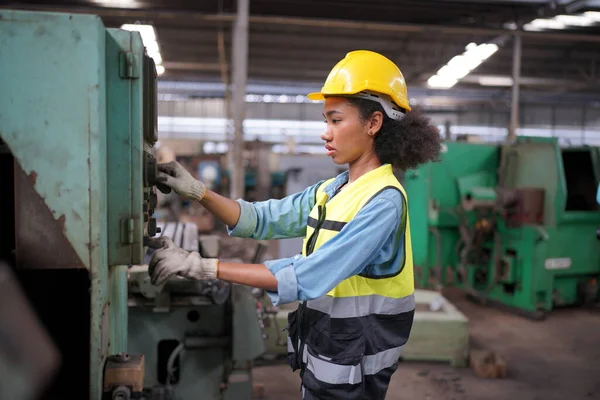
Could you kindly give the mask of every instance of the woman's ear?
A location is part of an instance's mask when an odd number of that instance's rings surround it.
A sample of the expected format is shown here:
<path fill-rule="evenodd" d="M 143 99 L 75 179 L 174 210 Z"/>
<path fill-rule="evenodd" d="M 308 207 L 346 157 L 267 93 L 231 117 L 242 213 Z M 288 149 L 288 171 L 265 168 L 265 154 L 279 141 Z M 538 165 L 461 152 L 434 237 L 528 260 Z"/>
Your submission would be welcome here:
<path fill-rule="evenodd" d="M 382 126 L 383 120 L 383 114 L 379 111 L 375 111 L 371 116 L 368 122 L 368 135 L 373 136 L 378 133 Z"/>

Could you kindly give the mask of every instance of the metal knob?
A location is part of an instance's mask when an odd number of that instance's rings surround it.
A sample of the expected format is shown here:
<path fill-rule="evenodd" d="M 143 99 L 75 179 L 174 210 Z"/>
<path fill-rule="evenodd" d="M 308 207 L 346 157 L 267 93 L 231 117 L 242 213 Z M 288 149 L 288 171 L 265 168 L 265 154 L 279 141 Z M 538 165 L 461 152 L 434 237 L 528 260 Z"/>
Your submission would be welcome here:
<path fill-rule="evenodd" d="M 120 386 L 115 389 L 114 390 L 112 394 L 112 400 L 130 400 L 131 398 L 131 393 L 130 389 L 124 386 Z"/>

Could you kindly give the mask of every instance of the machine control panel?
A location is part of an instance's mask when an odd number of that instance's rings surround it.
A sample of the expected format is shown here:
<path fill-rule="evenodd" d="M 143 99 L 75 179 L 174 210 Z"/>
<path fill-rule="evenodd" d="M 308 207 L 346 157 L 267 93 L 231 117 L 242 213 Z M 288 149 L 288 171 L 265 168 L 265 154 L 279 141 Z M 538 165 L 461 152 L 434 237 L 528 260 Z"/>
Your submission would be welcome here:
<path fill-rule="evenodd" d="M 144 161 L 143 168 L 144 186 L 145 194 L 144 192 L 143 219 L 146 224 L 146 227 L 144 239 L 144 246 L 146 243 L 146 239 L 152 237 L 161 232 L 161 228 L 157 227 L 156 219 L 152 217 L 157 206 L 158 202 L 158 198 L 154 188 L 157 182 L 157 165 L 156 158 L 151 154 L 144 152 Z"/>
<path fill-rule="evenodd" d="M 143 140 L 152 146 L 158 141 L 157 118 L 157 92 L 156 88 L 157 82 L 157 77 L 155 64 L 152 58 L 144 54 L 143 59 L 143 91 L 142 95 L 143 103 Z M 144 247 L 148 238 L 152 237 L 161 232 L 160 227 L 157 227 L 156 219 L 152 217 L 158 204 L 158 198 L 155 192 L 155 186 L 157 182 L 157 159 L 148 151 L 143 151 L 143 172 L 144 190 L 143 219 L 146 224 L 143 240 Z"/>
<path fill-rule="evenodd" d="M 144 142 L 148 143 L 152 146 L 158 141 L 157 118 L 157 92 L 156 88 L 157 82 L 157 77 L 155 64 L 153 59 L 144 53 L 143 60 L 143 136 Z M 161 229 L 157 225 L 156 219 L 151 217 L 158 204 L 157 194 L 155 192 L 155 186 L 157 182 L 157 160 L 150 152 L 144 151 L 143 156 L 143 168 L 144 190 L 148 190 L 144 194 L 143 220 L 147 223 L 143 240 L 145 247 L 147 238 L 152 237 L 161 232 Z"/>

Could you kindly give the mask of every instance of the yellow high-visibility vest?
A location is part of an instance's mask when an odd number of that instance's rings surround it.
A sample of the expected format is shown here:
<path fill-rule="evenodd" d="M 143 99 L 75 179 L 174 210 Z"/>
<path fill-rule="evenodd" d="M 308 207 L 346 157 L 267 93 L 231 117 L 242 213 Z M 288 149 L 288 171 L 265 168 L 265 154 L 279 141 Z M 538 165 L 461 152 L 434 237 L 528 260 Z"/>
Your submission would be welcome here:
<path fill-rule="evenodd" d="M 394 188 L 400 191 L 404 199 L 403 211 L 404 231 L 398 232 L 398 236 L 404 239 L 403 253 L 404 257 L 402 261 L 403 265 L 391 266 L 389 276 L 367 277 L 360 275 L 356 275 L 343 281 L 326 295 L 340 297 L 359 296 L 377 294 L 395 298 L 400 298 L 410 295 L 414 292 L 413 262 L 407 197 L 404 189 L 395 176 L 390 165 L 386 164 L 365 174 L 328 201 L 328 197 L 324 190 L 334 179 L 324 182 L 317 191 L 315 205 L 309 215 L 307 231 L 303 244 L 302 253 L 305 257 L 316 250 L 326 242 L 338 234 L 342 227 L 354 218 L 364 205 L 385 189 Z"/>
<path fill-rule="evenodd" d="M 317 190 L 314 208 L 309 215 L 307 233 L 303 243 L 303 256 L 308 256 L 342 231 L 345 225 L 351 221 L 367 203 L 383 190 L 399 190 L 404 200 L 401 225 L 396 234 L 396 254 L 384 265 L 365 266 L 362 273 L 343 280 L 323 297 L 299 303 L 298 309 L 288 315 L 288 359 L 293 370 L 301 369 L 303 399 L 331 398 L 384 400 L 391 374 L 396 370 L 401 352 L 411 332 L 415 310 L 413 264 L 407 198 L 405 191 L 394 175 L 390 165 L 384 165 L 365 174 L 330 199 L 324 189 L 334 180 L 325 181 Z M 336 268 L 334 264 L 323 268 Z M 381 218 L 390 217 L 382 214 Z"/>

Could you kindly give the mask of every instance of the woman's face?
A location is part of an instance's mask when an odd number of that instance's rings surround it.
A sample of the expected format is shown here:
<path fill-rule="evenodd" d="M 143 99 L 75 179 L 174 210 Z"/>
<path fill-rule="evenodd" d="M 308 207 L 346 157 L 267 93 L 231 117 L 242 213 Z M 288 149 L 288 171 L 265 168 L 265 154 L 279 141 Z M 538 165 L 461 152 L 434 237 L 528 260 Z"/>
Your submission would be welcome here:
<path fill-rule="evenodd" d="M 368 155 L 374 154 L 374 132 L 371 120 L 362 124 L 358 108 L 348 103 L 345 98 L 334 97 L 330 97 L 325 100 L 323 114 L 325 118 L 326 126 L 321 138 L 325 141 L 325 146 L 327 153 L 337 165 L 350 164 Z"/>

